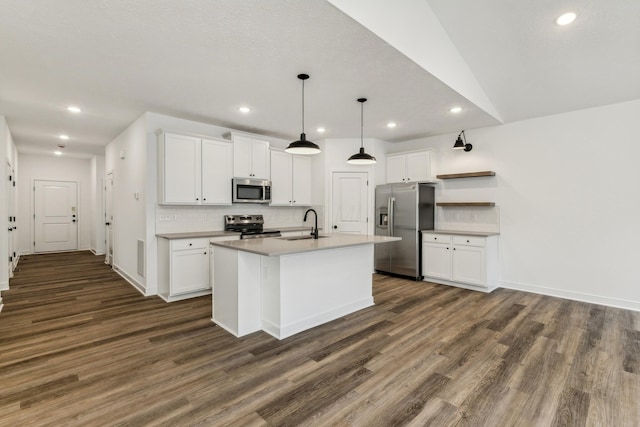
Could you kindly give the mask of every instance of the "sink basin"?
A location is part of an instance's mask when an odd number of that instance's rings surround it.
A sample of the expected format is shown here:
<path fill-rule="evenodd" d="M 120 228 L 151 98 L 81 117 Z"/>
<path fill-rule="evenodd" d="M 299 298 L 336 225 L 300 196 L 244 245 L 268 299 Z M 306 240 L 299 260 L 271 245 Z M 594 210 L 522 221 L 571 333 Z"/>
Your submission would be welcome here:
<path fill-rule="evenodd" d="M 313 236 L 308 235 L 304 235 L 302 236 L 296 236 L 284 237 L 280 237 L 279 239 L 288 241 L 303 240 L 308 240 L 313 239 Z M 326 238 L 331 236 L 326 236 L 320 235 L 319 238 Z"/>

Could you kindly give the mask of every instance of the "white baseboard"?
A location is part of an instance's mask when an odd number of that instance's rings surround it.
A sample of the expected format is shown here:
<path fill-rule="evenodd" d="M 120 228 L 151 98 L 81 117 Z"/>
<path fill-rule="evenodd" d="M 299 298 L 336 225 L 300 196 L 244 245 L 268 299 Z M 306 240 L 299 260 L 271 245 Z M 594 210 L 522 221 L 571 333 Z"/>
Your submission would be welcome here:
<path fill-rule="evenodd" d="M 316 326 L 326 323 L 357 311 L 374 305 L 373 297 L 368 297 L 363 299 L 319 314 L 295 321 L 285 325 L 277 325 L 262 318 L 262 330 L 268 333 L 278 339 L 283 339 Z"/>
<path fill-rule="evenodd" d="M 97 251 L 93 248 L 90 249 L 90 250 L 93 254 L 97 256 L 106 255 L 106 253 L 102 251 Z"/>
<path fill-rule="evenodd" d="M 0 291 L 8 291 L 9 289 L 9 283 L 7 282 L 0 282 Z"/>
<path fill-rule="evenodd" d="M 640 311 L 640 302 L 601 296 L 552 288 L 537 286 L 505 281 L 500 281 L 500 287 L 551 296 L 578 301 L 608 306 L 618 308 L 626 309 L 634 311 Z"/>
<path fill-rule="evenodd" d="M 130 276 L 116 265 L 114 264 L 112 267 L 113 270 L 128 282 L 137 290 L 144 296 L 148 296 L 146 294 L 145 286 L 140 283 Z"/>

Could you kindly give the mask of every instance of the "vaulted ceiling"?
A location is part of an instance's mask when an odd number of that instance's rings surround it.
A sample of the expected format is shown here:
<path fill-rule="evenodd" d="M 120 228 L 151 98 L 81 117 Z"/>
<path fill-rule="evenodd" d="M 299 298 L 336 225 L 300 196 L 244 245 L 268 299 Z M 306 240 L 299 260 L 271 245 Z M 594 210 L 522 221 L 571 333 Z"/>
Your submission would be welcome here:
<path fill-rule="evenodd" d="M 640 98 L 640 2 L 636 0 L 482 0 L 367 0 L 215 0 L 90 0 L 0 0 L 0 115 L 5 116 L 20 152 L 50 152 L 62 141 L 71 154 L 103 154 L 104 146 L 145 110 L 292 140 L 301 132 L 301 84 L 296 75 L 306 71 L 311 77 L 305 84 L 305 127 L 309 139 L 360 136 L 360 106 L 355 99 L 365 96 L 365 136 L 394 142 L 469 129 Z M 554 20 L 568 10 L 578 14 L 575 23 L 561 28 Z M 84 112 L 74 115 L 65 110 L 68 105 L 79 105 Z M 250 106 L 250 114 L 239 113 L 239 106 Z M 70 135 L 68 142 L 58 140 L 60 133 Z M 448 110 L 455 106 L 463 107 L 457 115 Z M 319 125 L 327 129 L 322 135 L 316 131 Z M 385 126 L 393 120 L 395 128 Z"/>

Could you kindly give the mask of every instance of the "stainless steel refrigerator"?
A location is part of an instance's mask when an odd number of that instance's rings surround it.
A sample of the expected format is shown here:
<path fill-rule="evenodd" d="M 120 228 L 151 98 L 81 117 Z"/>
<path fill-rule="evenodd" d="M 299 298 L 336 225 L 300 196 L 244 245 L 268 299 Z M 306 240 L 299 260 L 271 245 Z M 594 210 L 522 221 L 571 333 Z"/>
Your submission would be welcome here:
<path fill-rule="evenodd" d="M 375 218 L 376 224 L 375 235 L 401 237 L 403 240 L 386 244 L 374 245 L 375 257 L 375 271 L 395 274 L 412 277 L 417 280 L 422 279 L 421 262 L 421 243 L 420 230 L 433 229 L 435 208 L 434 187 L 428 184 L 412 183 L 384 184 L 376 187 L 375 202 Z"/>

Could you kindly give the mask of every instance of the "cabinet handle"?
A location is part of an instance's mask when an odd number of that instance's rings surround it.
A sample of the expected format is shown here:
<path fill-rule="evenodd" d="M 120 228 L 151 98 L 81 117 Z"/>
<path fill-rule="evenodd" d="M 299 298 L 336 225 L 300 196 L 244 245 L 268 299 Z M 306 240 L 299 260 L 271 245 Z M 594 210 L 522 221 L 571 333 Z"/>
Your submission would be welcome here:
<path fill-rule="evenodd" d="M 454 252 L 456 249 L 457 248 L 453 248 Z"/>
<path fill-rule="evenodd" d="M 203 198 L 203 201 L 206 201 L 206 198 Z"/>
<path fill-rule="evenodd" d="M 468 243 L 471 241 L 467 240 L 465 241 Z"/>
<path fill-rule="evenodd" d="M 449 250 L 449 247 L 445 248 L 448 250 Z"/>
<path fill-rule="evenodd" d="M 192 243 L 189 243 L 189 246 L 192 246 Z"/>
<path fill-rule="evenodd" d="M 200 200 L 198 199 L 200 198 L 196 198 L 196 201 Z"/>
<path fill-rule="evenodd" d="M 204 255 L 207 255 L 207 252 L 204 252 Z"/>

